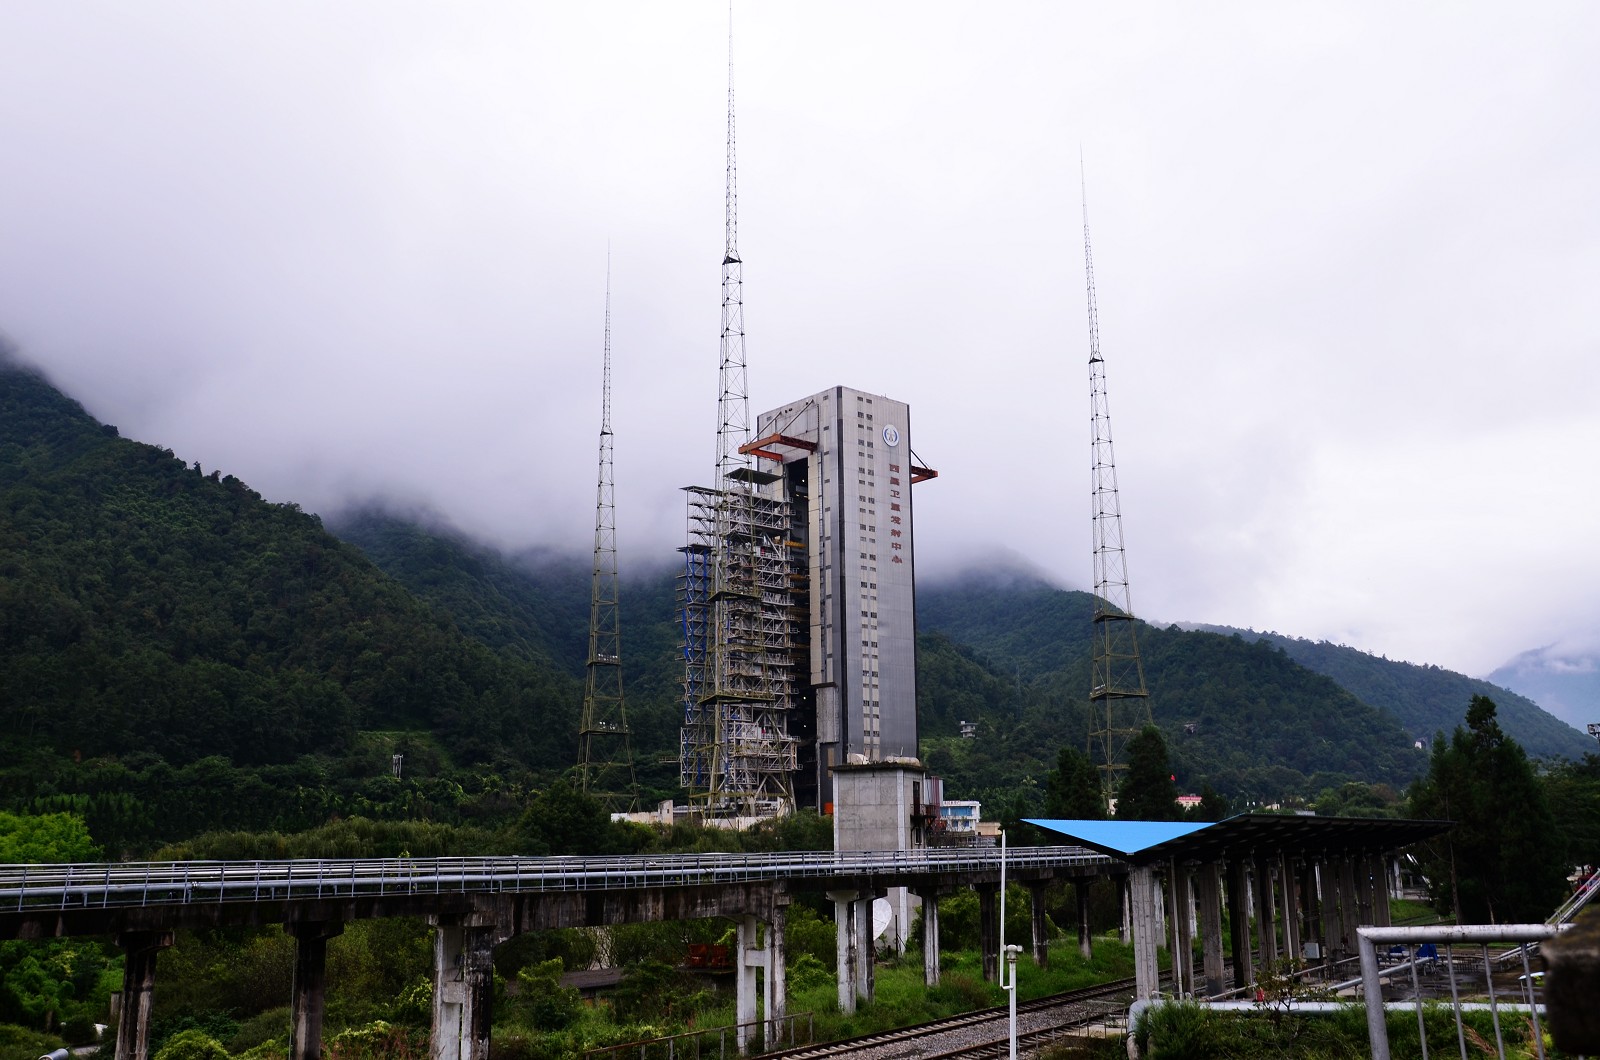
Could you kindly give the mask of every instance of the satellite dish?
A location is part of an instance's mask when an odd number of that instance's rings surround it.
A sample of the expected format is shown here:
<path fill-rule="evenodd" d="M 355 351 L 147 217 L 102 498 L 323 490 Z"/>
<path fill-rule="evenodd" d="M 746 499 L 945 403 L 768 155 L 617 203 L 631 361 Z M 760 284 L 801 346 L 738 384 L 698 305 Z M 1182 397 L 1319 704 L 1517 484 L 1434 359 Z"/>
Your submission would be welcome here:
<path fill-rule="evenodd" d="M 887 898 L 875 898 L 872 905 L 872 926 L 874 939 L 880 939 L 884 936 L 894 919 L 893 909 Z"/>

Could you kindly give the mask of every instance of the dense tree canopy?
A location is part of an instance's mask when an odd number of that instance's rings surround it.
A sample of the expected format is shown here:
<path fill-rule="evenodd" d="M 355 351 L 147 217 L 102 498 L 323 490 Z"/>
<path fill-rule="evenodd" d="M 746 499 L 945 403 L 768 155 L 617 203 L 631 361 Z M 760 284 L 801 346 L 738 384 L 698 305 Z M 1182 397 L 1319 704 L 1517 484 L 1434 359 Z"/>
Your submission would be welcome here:
<path fill-rule="evenodd" d="M 1165 741 L 1157 727 L 1148 724 L 1127 745 L 1127 769 L 1117 789 L 1116 817 L 1123 819 L 1161 821 L 1181 819 L 1182 811 L 1177 802 L 1178 790 L 1171 774 Z"/>
<path fill-rule="evenodd" d="M 1056 767 L 1047 778 L 1044 816 L 1054 819 L 1077 820 L 1097 820 L 1106 817 L 1106 808 L 1098 772 L 1087 756 L 1072 747 L 1063 747 L 1058 755 Z"/>
<path fill-rule="evenodd" d="M 1565 884 L 1564 842 L 1555 826 L 1543 789 L 1521 747 L 1499 730 L 1494 701 L 1474 695 L 1467 710 L 1465 727 L 1457 726 L 1448 741 L 1441 733 L 1434 740 L 1428 774 L 1409 791 L 1410 814 L 1415 817 L 1455 821 L 1455 828 L 1428 847 L 1424 869 L 1432 885 L 1436 904 L 1455 912 L 1463 923 L 1539 922 L 1549 915 L 1561 901 Z"/>

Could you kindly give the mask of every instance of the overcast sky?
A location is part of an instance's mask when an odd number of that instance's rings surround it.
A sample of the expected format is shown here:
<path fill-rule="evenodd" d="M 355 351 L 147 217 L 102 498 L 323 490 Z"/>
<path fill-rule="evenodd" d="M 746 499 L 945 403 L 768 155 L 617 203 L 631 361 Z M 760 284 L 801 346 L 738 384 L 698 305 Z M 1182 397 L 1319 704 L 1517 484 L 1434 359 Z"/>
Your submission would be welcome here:
<path fill-rule="evenodd" d="M 840 383 L 910 402 L 916 453 L 942 476 L 917 488 L 917 564 L 926 577 L 980 558 L 1017 558 L 1071 588 L 1091 581 L 1087 343 L 1078 168 L 1084 158 L 1133 603 L 1142 618 L 1270 628 L 1481 675 L 1526 648 L 1600 642 L 1600 4 L 756 3 L 735 3 L 740 220 L 752 414 Z M 669 562 L 685 531 L 680 486 L 711 481 L 715 452 L 726 79 L 726 7 L 717 3 L 6 2 L 0 10 L 0 330 L 101 420 L 326 515 L 355 498 L 387 496 L 431 505 L 463 528 L 505 546 L 592 547 L 607 243 L 611 251 L 618 527 L 623 564 Z"/>

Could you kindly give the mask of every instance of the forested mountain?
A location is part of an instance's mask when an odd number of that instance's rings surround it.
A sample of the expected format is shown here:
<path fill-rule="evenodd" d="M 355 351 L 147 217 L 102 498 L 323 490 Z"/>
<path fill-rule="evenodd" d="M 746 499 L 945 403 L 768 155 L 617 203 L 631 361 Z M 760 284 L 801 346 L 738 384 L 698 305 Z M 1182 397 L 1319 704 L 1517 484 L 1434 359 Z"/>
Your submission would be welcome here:
<path fill-rule="evenodd" d="M 1463 705 L 1475 695 L 1487 696 L 1497 704 L 1499 726 L 1533 757 L 1577 759 L 1594 750 L 1594 741 L 1525 697 L 1509 689 L 1435 666 L 1390 660 L 1341 645 L 1280 635 L 1207 626 L 1202 627 L 1276 645 L 1305 667 L 1328 676 L 1369 704 L 1388 710 L 1400 718 L 1414 739 L 1429 743 L 1436 732 L 1451 733 L 1463 720 Z"/>
<path fill-rule="evenodd" d="M 456 820 L 509 811 L 526 792 L 573 765 L 587 641 L 590 570 L 587 557 L 503 556 L 439 525 L 369 509 L 333 519 L 342 541 L 293 505 L 269 504 L 237 479 L 185 463 L 168 450 L 123 439 L 30 371 L 0 365 L 0 734 L 15 751 L 0 768 L 0 807 L 84 812 L 101 842 L 139 844 L 218 827 L 308 827 L 340 813 Z M 1307 796 L 1349 780 L 1403 785 L 1425 761 L 1411 739 L 1453 727 L 1478 683 L 1432 668 L 1391 664 L 1344 649 L 1140 625 L 1151 703 L 1185 790 L 1209 784 L 1238 801 Z M 1085 742 L 1092 598 L 1021 575 L 985 574 L 918 586 L 919 692 L 924 758 L 949 781 L 948 793 L 1033 810 L 1059 747 Z M 640 778 L 650 798 L 675 795 L 681 671 L 673 570 L 624 563 L 621 626 L 627 705 Z M 1540 742 L 1554 720 L 1496 688 L 1505 730 L 1536 754 L 1580 754 L 1588 748 Z M 390 754 L 406 754 L 405 780 L 389 775 Z M 977 739 L 959 738 L 960 721 L 977 723 Z"/>
<path fill-rule="evenodd" d="M 549 660 L 577 682 L 583 680 L 588 651 L 592 564 L 557 554 L 502 555 L 436 520 L 426 527 L 410 516 L 369 506 L 330 518 L 329 527 L 344 540 L 361 548 L 382 570 L 451 617 L 463 631 L 504 652 L 531 659 Z M 631 569 L 619 579 L 619 637 L 622 647 L 625 707 L 636 753 L 636 771 L 649 799 L 672 797 L 677 788 L 676 752 L 681 714 L 682 661 L 674 615 L 675 573 L 659 569 L 637 573 Z M 575 720 L 567 738 L 571 759 L 576 759 L 577 729 Z"/>
<path fill-rule="evenodd" d="M 532 654 L 518 659 L 462 634 L 447 614 L 429 607 L 294 505 L 269 504 L 239 480 L 186 464 L 167 450 L 121 438 L 32 372 L 0 360 L 0 731 L 10 752 L 0 774 L 0 795 L 13 805 L 31 799 L 95 797 L 110 806 L 120 795 L 175 792 L 172 772 L 206 758 L 212 784 L 240 770 L 278 769 L 278 782 L 319 788 L 329 776 L 389 771 L 362 732 L 409 733 L 447 751 L 446 760 L 512 774 L 569 765 L 572 741 L 550 737 L 575 731 L 579 685 Z M 280 794 L 259 800 L 262 827 L 296 803 Z M 249 816 L 240 800 L 218 793 L 219 813 Z M 163 819 L 183 818 L 187 807 L 168 806 Z"/>
<path fill-rule="evenodd" d="M 1394 716 L 1369 706 L 1329 679 L 1306 670 L 1276 648 L 1232 637 L 1138 624 L 1138 633 L 1153 717 L 1166 736 L 1181 790 L 1196 791 L 1206 783 L 1234 800 L 1263 801 L 1314 793 L 1349 780 L 1404 785 L 1427 761 Z M 979 756 L 977 775 L 1004 773 L 1004 763 L 1030 759 L 1039 763 L 1030 773 L 1037 781 L 1054 763 L 1054 750 L 1065 744 L 1083 747 L 1089 727 L 1087 708 L 1093 605 L 1091 594 L 1059 590 L 1035 578 L 1007 574 L 996 577 L 976 575 L 918 586 L 918 614 L 921 627 L 967 645 L 997 675 L 1013 675 L 1021 691 L 1010 691 L 988 734 L 981 727 L 978 741 L 942 742 L 929 754 L 935 765 L 960 775 L 964 756 Z M 970 746 L 987 740 L 997 745 L 997 751 Z"/>

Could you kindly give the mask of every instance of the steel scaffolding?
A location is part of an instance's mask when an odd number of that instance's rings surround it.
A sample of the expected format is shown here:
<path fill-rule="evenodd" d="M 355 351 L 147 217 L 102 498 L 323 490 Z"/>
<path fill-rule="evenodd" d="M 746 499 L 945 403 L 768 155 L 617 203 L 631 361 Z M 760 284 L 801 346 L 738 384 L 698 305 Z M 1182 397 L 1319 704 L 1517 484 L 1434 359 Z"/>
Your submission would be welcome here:
<path fill-rule="evenodd" d="M 681 733 L 680 780 L 704 814 L 717 817 L 782 815 L 794 811 L 794 773 L 798 766 L 798 742 L 788 726 L 798 691 L 793 589 L 797 558 L 789 533 L 789 504 L 761 494 L 755 488 L 766 476 L 748 471 L 724 491 L 700 487 L 688 488 L 688 545 L 682 549 L 685 567 L 679 577 L 679 606 L 685 664 L 683 729 Z"/>

